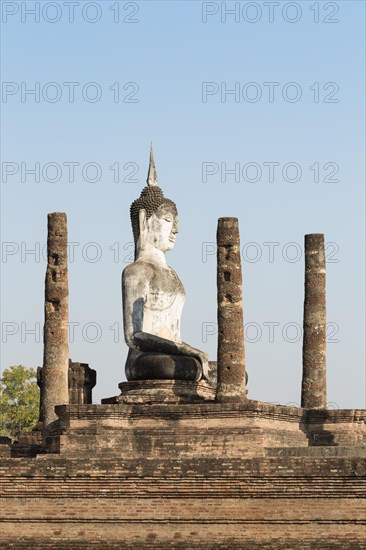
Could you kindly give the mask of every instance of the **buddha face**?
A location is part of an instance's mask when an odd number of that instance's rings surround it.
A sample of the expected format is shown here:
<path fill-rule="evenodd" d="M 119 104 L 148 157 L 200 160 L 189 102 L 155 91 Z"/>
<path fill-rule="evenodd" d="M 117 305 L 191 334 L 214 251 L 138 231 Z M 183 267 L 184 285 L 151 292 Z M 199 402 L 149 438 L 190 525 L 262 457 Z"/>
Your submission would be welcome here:
<path fill-rule="evenodd" d="M 147 221 L 146 243 L 165 253 L 174 247 L 175 239 L 178 232 L 178 215 L 176 210 L 171 204 L 162 204 L 152 216 Z"/>

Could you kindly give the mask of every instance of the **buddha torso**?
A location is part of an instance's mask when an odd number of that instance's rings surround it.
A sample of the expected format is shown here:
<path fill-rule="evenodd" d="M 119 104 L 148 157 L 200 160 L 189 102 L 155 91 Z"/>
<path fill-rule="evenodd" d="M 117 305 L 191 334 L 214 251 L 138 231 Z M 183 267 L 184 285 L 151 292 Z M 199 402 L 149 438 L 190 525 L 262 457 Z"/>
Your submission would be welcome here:
<path fill-rule="evenodd" d="M 180 321 L 185 299 L 185 293 L 183 285 L 174 270 L 168 266 L 165 267 L 157 266 L 143 260 L 135 262 L 136 272 L 141 270 L 143 264 L 145 264 L 142 270 L 145 276 L 148 272 L 150 275 L 147 280 L 146 291 L 144 298 L 142 321 L 138 323 L 141 327 L 142 332 L 150 333 L 176 342 L 181 342 L 180 327 Z"/>
<path fill-rule="evenodd" d="M 197 367 L 197 361 L 191 358 L 185 359 L 181 358 L 169 359 L 169 355 L 162 355 L 158 353 L 146 353 L 135 348 L 133 344 L 133 336 L 137 333 L 150 334 L 175 343 L 181 343 L 180 324 L 182 311 L 185 299 L 185 293 L 183 285 L 175 271 L 168 266 L 164 266 L 140 259 L 124 269 L 122 283 L 125 306 L 124 310 L 126 314 L 124 321 L 126 341 L 130 347 L 125 367 L 127 380 L 137 379 L 142 371 L 145 377 L 149 371 L 151 377 L 151 367 L 155 370 L 159 367 L 160 377 L 171 377 L 180 365 L 188 372 L 187 376 L 196 377 Z"/>

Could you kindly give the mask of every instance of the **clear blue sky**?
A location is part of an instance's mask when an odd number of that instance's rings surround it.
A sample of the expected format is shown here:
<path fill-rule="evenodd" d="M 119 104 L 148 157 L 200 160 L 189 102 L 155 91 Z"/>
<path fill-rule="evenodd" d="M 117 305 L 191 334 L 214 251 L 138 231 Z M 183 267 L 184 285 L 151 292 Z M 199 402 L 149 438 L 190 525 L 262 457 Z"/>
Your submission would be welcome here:
<path fill-rule="evenodd" d="M 301 383 L 301 335 L 304 271 L 302 250 L 304 233 L 323 232 L 327 238 L 328 398 L 331 407 L 354 408 L 365 407 L 364 324 L 364 90 L 364 5 L 363 1 L 266 3 L 262 2 L 225 2 L 226 10 L 239 7 L 235 14 L 224 13 L 220 2 L 177 1 L 105 2 L 96 2 L 2 2 L 2 242 L 2 368 L 19 363 L 34 367 L 42 364 L 42 339 L 45 261 L 40 252 L 46 241 L 47 212 L 66 211 L 74 256 L 69 266 L 70 316 L 74 329 L 69 356 L 97 370 L 98 381 L 93 400 L 118 394 L 118 383 L 123 380 L 126 351 L 122 331 L 120 275 L 132 251 L 129 206 L 145 184 L 150 140 L 154 141 L 158 177 L 166 196 L 176 201 L 180 216 L 180 234 L 168 260 L 183 281 L 188 295 L 182 321 L 182 339 L 216 357 L 216 263 L 213 251 L 218 216 L 238 216 L 243 250 L 243 294 L 250 398 L 281 403 L 299 403 Z M 25 171 L 36 166 L 39 176 Z M 38 326 L 38 335 L 26 333 Z"/>

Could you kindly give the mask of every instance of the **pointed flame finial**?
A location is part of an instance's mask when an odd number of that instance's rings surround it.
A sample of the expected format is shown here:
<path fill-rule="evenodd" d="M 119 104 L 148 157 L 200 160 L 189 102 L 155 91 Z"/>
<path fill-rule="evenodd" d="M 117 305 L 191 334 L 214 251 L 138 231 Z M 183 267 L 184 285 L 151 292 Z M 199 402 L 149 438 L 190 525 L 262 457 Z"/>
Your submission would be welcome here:
<path fill-rule="evenodd" d="M 158 181 L 157 174 L 155 166 L 154 157 L 153 147 L 153 143 L 151 141 L 150 156 L 150 160 L 148 173 L 146 181 L 148 186 L 158 186 Z"/>

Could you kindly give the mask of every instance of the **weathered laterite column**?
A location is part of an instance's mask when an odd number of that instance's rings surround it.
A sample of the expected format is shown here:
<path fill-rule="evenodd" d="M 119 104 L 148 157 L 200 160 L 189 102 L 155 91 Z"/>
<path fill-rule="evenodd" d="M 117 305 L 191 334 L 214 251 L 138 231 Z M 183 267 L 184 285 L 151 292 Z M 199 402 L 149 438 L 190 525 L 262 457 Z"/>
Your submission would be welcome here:
<path fill-rule="evenodd" d="M 47 266 L 45 284 L 45 308 L 43 378 L 42 412 L 43 426 L 45 430 L 58 418 L 54 410 L 55 405 L 69 403 L 68 388 L 68 371 L 69 361 L 68 338 L 68 277 L 67 254 L 67 219 L 65 213 L 48 213 Z"/>
<path fill-rule="evenodd" d="M 218 222 L 217 235 L 217 280 L 218 302 L 218 344 L 217 367 L 217 381 L 216 400 L 222 402 L 242 402 L 247 400 L 246 386 L 243 315 L 242 302 L 242 279 L 240 249 L 240 240 L 238 222 L 237 218 L 220 218 Z"/>
<path fill-rule="evenodd" d="M 310 234 L 305 236 L 305 289 L 303 331 L 303 366 L 302 385 L 301 406 L 305 408 L 318 409 L 323 409 L 327 408 L 326 385 L 326 280 L 324 234 Z"/>

